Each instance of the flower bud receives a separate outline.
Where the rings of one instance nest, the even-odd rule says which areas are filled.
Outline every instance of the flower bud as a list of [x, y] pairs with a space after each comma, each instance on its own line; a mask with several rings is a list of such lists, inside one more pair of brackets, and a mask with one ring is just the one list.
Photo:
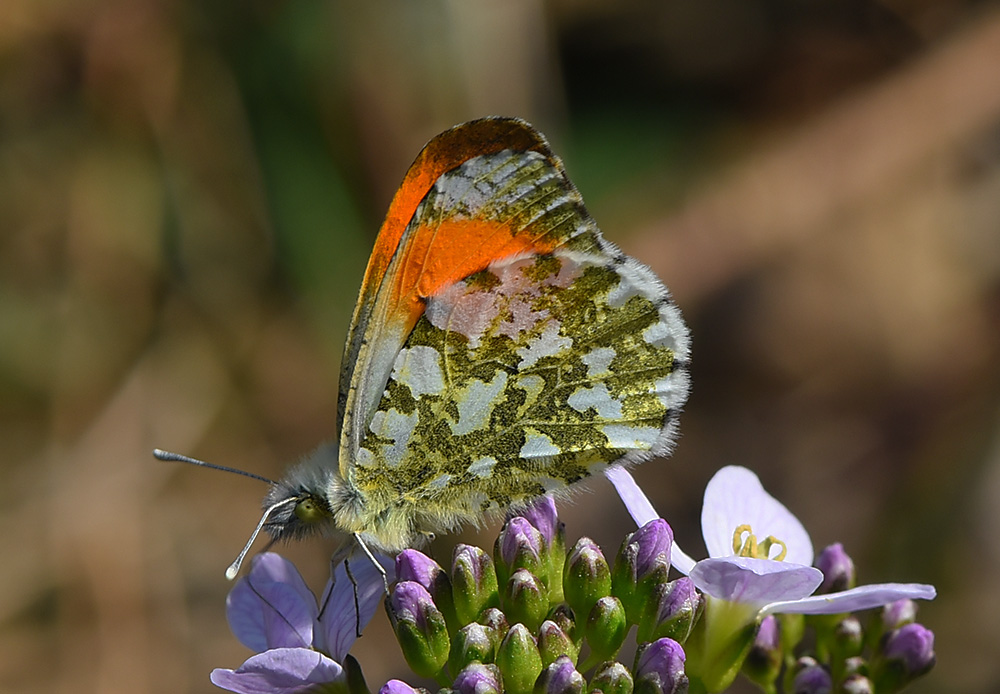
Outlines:
[[654, 640], [665, 636], [684, 644], [690, 634], [700, 614], [702, 599], [691, 579], [685, 576], [668, 583], [659, 583], [654, 587], [652, 604], [640, 618], [637, 637], [640, 642]]
[[531, 631], [535, 631], [544, 619], [548, 611], [549, 601], [545, 590], [538, 578], [525, 568], [515, 570], [505, 588], [502, 601], [504, 610], [509, 620], [522, 623]]
[[662, 638], [652, 643], [641, 646], [636, 658], [634, 685], [635, 694], [682, 694], [688, 691], [688, 679], [684, 671], [684, 667], [686, 656], [680, 644], [670, 638]]
[[447, 574], [434, 560], [417, 550], [413, 549], [407, 549], [397, 555], [395, 561], [397, 582], [413, 581], [423, 586], [431, 596], [435, 604], [445, 617], [451, 629], [457, 628], [458, 624], [454, 610], [451, 582]]
[[645, 611], [657, 583], [665, 582], [669, 571], [671, 546], [673, 541], [672, 531], [664, 519], [657, 518], [642, 527], [626, 539], [618, 553], [612, 573], [612, 591], [622, 602], [630, 623], [638, 623]]
[[497, 539], [495, 550], [496, 569], [500, 585], [504, 584], [517, 569], [523, 568], [535, 574], [542, 572], [543, 564], [542, 556], [543, 550], [543, 539], [541, 533], [524, 518], [517, 516], [508, 520]]
[[461, 628], [452, 639], [451, 652], [449, 663], [452, 673], [461, 670], [474, 661], [485, 663], [493, 662], [500, 639], [496, 632], [493, 628], [477, 623], [471, 623]]
[[402, 651], [412, 671], [422, 677], [432, 677], [441, 671], [448, 657], [450, 643], [446, 622], [425, 588], [415, 581], [405, 581], [397, 583], [386, 603], [388, 614]]
[[891, 603], [883, 607], [880, 614], [880, 620], [885, 631], [891, 631], [899, 628], [907, 624], [915, 622], [917, 610], [917, 605], [915, 601], [910, 599], [902, 599]]
[[760, 623], [754, 641], [742, 667], [742, 672], [752, 681], [765, 691], [773, 691], [773, 684], [780, 673], [783, 660], [783, 651], [781, 645], [781, 623], [775, 615], [768, 615]]
[[483, 611], [479, 616], [478, 623], [487, 627], [493, 630], [501, 641], [505, 638], [510, 626], [506, 616], [499, 608], [491, 607]]
[[844, 679], [838, 691], [839, 694], [874, 694], [874, 686], [870, 679], [860, 674], [852, 674]]
[[455, 547], [452, 569], [452, 590], [454, 607], [458, 624], [466, 624], [477, 620], [484, 609], [499, 606], [497, 577], [492, 560], [488, 554], [478, 547], [462, 544]]
[[928, 672], [935, 665], [934, 633], [919, 623], [909, 623], [885, 635], [882, 639], [879, 650], [872, 662], [872, 678], [878, 692], [897, 692], [914, 679]]
[[575, 668], [573, 660], [566, 656], [562, 656], [546, 667], [538, 678], [534, 686], [534, 694], [582, 694], [586, 684], [584, 678]]
[[820, 594], [826, 594], [850, 589], [856, 586], [856, 578], [854, 564], [849, 555], [845, 552], [841, 543], [834, 543], [821, 551], [815, 561], [815, 565], [824, 575], [823, 581], [816, 592]]
[[831, 654], [836, 662], [842, 663], [850, 658], [860, 655], [864, 642], [864, 632], [859, 620], [852, 615], [840, 620], [834, 629], [830, 642]]
[[459, 672], [454, 681], [452, 688], [456, 694], [499, 694], [503, 692], [500, 673], [496, 666], [491, 664], [485, 665], [478, 662], [469, 664]]
[[611, 573], [610, 568], [599, 546], [588, 538], [583, 537], [575, 544], [566, 560], [563, 576], [563, 589], [565, 600], [572, 608], [577, 615], [588, 615], [599, 598], [611, 595]]
[[342, 666], [344, 670], [344, 678], [347, 694], [370, 694], [370, 691], [365, 680], [360, 664], [351, 654], [344, 656]]
[[379, 694], [421, 694], [426, 692], [426, 690], [415, 688], [400, 680], [396, 679], [391, 679], [379, 690]]
[[590, 694], [598, 692], [602, 694], [633, 694], [633, 678], [628, 669], [621, 663], [613, 661], [604, 664], [596, 671], [591, 680], [590, 689]]
[[565, 562], [565, 525], [559, 521], [555, 503], [551, 496], [546, 495], [538, 499], [524, 511], [523, 517], [540, 532], [542, 539], [542, 556], [544, 568], [539, 576], [548, 588], [550, 605], [563, 602], [562, 588], [563, 566]]
[[796, 694], [831, 694], [833, 685], [832, 678], [826, 669], [811, 659], [807, 659], [811, 661], [796, 669], [793, 679], [792, 691]]
[[579, 654], [579, 648], [565, 631], [555, 622], [551, 620], [547, 620], [542, 623], [538, 633], [538, 647], [542, 660], [543, 666], [547, 666], [554, 662], [561, 656], [569, 656], [574, 662]]
[[536, 644], [527, 628], [523, 624], [515, 623], [509, 630], [499, 647], [495, 661], [502, 675], [505, 694], [529, 694], [542, 669], [542, 661]]
[[617, 654], [628, 632], [628, 625], [624, 609], [619, 599], [613, 596], [609, 596], [600, 599], [593, 607], [588, 617], [584, 630], [584, 634], [594, 658], [600, 660], [609, 659]]

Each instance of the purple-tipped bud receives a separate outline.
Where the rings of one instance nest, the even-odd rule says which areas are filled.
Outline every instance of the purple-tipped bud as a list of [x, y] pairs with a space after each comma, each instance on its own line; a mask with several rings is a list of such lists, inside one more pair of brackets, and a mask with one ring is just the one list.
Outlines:
[[541, 533], [523, 517], [517, 516], [507, 521], [497, 540], [495, 556], [499, 581], [502, 585], [510, 575], [519, 568], [524, 568], [537, 574], [542, 567], [543, 541]]
[[872, 678], [879, 692], [897, 692], [914, 679], [928, 672], [935, 665], [934, 633], [919, 623], [909, 623], [883, 636], [880, 647], [872, 665]]
[[452, 639], [452, 646], [449, 664], [452, 672], [461, 670], [470, 664], [476, 661], [483, 663], [493, 662], [500, 639], [497, 633], [493, 628], [477, 623], [471, 623], [461, 628]]
[[781, 622], [773, 615], [769, 615], [761, 621], [753, 643], [742, 667], [742, 672], [765, 691], [772, 691], [774, 683], [781, 671], [783, 652], [781, 644]]
[[549, 602], [547, 592], [537, 577], [526, 569], [517, 569], [510, 578], [506, 586], [502, 599], [503, 608], [510, 621], [523, 623], [532, 631], [536, 630], [544, 619], [548, 611]]
[[484, 609], [499, 606], [498, 581], [493, 562], [489, 555], [481, 549], [470, 545], [460, 544], [455, 547], [452, 570], [452, 591], [454, 607], [458, 624], [465, 624], [476, 621]]
[[672, 530], [667, 522], [661, 518], [657, 518], [643, 526], [633, 534], [630, 543], [637, 544], [636, 565], [636, 580], [641, 581], [660, 567], [670, 567], [670, 557], [673, 540]]
[[826, 669], [811, 659], [809, 663], [804, 664], [800, 658], [800, 665], [794, 675], [792, 690], [797, 694], [831, 694], [833, 685], [832, 678]]
[[821, 551], [815, 561], [815, 566], [822, 572], [824, 577], [822, 583], [816, 592], [822, 594], [826, 594], [850, 589], [855, 587], [856, 581], [855, 569], [853, 561], [844, 549], [841, 543], [834, 543]]
[[628, 669], [621, 663], [613, 661], [606, 663], [600, 667], [591, 679], [590, 689], [591, 693], [598, 692], [605, 694], [633, 694], [633, 678]]
[[425, 690], [413, 688], [408, 684], [400, 680], [392, 679], [387, 682], [379, 691], [379, 694], [419, 694]]
[[684, 671], [686, 657], [682, 646], [674, 640], [667, 638], [662, 638], [641, 648], [637, 655], [635, 671], [635, 694], [682, 694], [688, 690], [688, 679]]
[[417, 582], [405, 581], [397, 584], [386, 603], [388, 614], [402, 651], [413, 672], [423, 677], [432, 677], [441, 671], [447, 659], [450, 647], [450, 641], [444, 616], [437, 608], [427, 590]]
[[575, 668], [573, 660], [566, 656], [561, 656], [543, 670], [534, 687], [534, 694], [582, 694], [586, 685], [584, 678]]
[[551, 545], [557, 535], [560, 524], [555, 503], [551, 496], [546, 495], [539, 498], [523, 511], [523, 518], [539, 531], [545, 545]]
[[866, 676], [859, 674], [853, 674], [846, 677], [838, 690], [839, 694], [874, 694], [874, 686], [871, 680]]
[[881, 620], [884, 631], [891, 631], [916, 621], [917, 606], [916, 602], [910, 599], [901, 599], [884, 606], [881, 612]]
[[654, 609], [649, 609], [640, 617], [638, 635], [639, 641], [651, 641], [658, 638], [669, 637], [681, 643], [685, 643], [699, 617], [702, 604], [702, 598], [691, 579], [685, 576], [670, 582], [656, 584], [653, 594]]
[[397, 580], [400, 582], [411, 581], [418, 583], [430, 592], [433, 592], [435, 585], [444, 572], [442, 568], [432, 559], [418, 550], [412, 549], [406, 549], [396, 556], [395, 563]]
[[639, 623], [644, 615], [648, 615], [648, 605], [654, 598], [653, 594], [657, 584], [665, 583], [670, 568], [670, 555], [673, 538], [670, 526], [662, 519], [658, 518], [649, 522], [626, 539], [618, 553], [612, 573], [612, 593], [621, 599], [630, 623]]
[[585, 624], [584, 633], [593, 656], [600, 660], [606, 660], [615, 656], [623, 643], [629, 628], [624, 609], [619, 599], [613, 596], [608, 596], [599, 599], [592, 609]]
[[396, 556], [395, 563], [397, 581], [401, 582], [412, 581], [422, 585], [430, 594], [436, 605], [452, 628], [458, 627], [453, 604], [451, 582], [446, 572], [431, 558], [417, 550], [407, 549]]
[[555, 622], [551, 620], [545, 620], [538, 631], [538, 647], [544, 667], [556, 661], [561, 656], [568, 656], [575, 662], [580, 650], [566, 632]]
[[501, 643], [497, 653], [496, 664], [499, 668], [503, 679], [504, 689], [507, 694], [529, 694], [542, 669], [542, 661], [535, 642], [525, 625], [518, 623], [512, 626]]
[[452, 688], [458, 694], [499, 694], [503, 691], [501, 678], [498, 668], [493, 664], [486, 665], [476, 662], [471, 663], [461, 670], [455, 679]]
[[577, 541], [566, 560], [565, 570], [563, 576], [563, 591], [565, 600], [578, 615], [587, 616], [599, 598], [611, 595], [611, 570], [599, 546], [588, 538], [584, 537]]

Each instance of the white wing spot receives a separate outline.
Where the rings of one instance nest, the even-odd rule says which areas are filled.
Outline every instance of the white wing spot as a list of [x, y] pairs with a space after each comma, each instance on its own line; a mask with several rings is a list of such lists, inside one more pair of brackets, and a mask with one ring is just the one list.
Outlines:
[[468, 468], [469, 473], [480, 478], [487, 478], [491, 476], [493, 469], [497, 462], [496, 458], [489, 456], [478, 459], [470, 464]]
[[581, 357], [581, 361], [588, 367], [588, 377], [595, 377], [606, 376], [610, 374], [610, 365], [616, 354], [615, 349], [608, 347], [600, 347], [592, 350]]
[[418, 398], [424, 395], [441, 393], [444, 388], [444, 377], [441, 365], [441, 356], [436, 349], [428, 346], [416, 346], [400, 350], [396, 358], [392, 374], [392, 378], [399, 383], [408, 387], [413, 397]]
[[376, 411], [369, 426], [372, 433], [382, 438], [392, 440], [392, 444], [382, 446], [382, 454], [388, 466], [396, 466], [401, 462], [407, 451], [408, 445], [419, 420], [419, 414], [415, 411], [409, 415], [404, 414], [393, 408], [387, 411]]
[[599, 417], [611, 420], [622, 419], [622, 403], [614, 398], [609, 392], [605, 383], [597, 383], [593, 388], [577, 388], [567, 399], [567, 403], [579, 412], [583, 413], [593, 406]]
[[541, 335], [529, 341], [527, 346], [516, 349], [518, 354], [522, 359], [517, 368], [524, 369], [531, 367], [544, 357], [557, 355], [560, 351], [572, 348], [573, 343], [570, 338], [559, 335], [560, 323], [554, 320], [545, 326]]
[[528, 429], [526, 432], [526, 440], [519, 453], [521, 458], [539, 458], [551, 456], [559, 454], [561, 451], [554, 443], [551, 438], [540, 432]]
[[599, 427], [607, 438], [609, 448], [620, 449], [630, 449], [647, 450], [653, 447], [661, 433], [659, 429], [651, 427], [636, 427], [618, 424], [610, 424]]
[[484, 428], [488, 425], [490, 416], [500, 394], [506, 386], [507, 380], [507, 372], [498, 371], [489, 384], [477, 379], [472, 381], [456, 399], [459, 415], [459, 419], [457, 423], [451, 425], [452, 432], [457, 435], [467, 434], [473, 431]]
[[452, 475], [445, 473], [433, 479], [427, 483], [425, 488], [431, 490], [439, 490], [448, 486], [452, 478]]

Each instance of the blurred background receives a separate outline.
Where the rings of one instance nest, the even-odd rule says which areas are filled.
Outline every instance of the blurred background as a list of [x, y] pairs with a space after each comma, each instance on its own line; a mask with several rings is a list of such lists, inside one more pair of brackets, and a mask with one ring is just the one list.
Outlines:
[[[1000, 683], [1000, 265], [1000, 4], [967, 0], [374, 0], [351, 3], [328, 0], [2, 0], [0, 15], [0, 692], [211, 692], [210, 669], [237, 666], [250, 654], [230, 635], [224, 616], [225, 570], [258, 519], [263, 486], [253, 480], [152, 460], [156, 445], [276, 478], [287, 463], [332, 435], [341, 346], [372, 241], [397, 184], [424, 142], [452, 124], [489, 114], [522, 115], [548, 135], [606, 235], [662, 275], [693, 330], [693, 389], [674, 458], [642, 465], [635, 473], [690, 554], [702, 552], [698, 517], [704, 484], [722, 464], [746, 464], [804, 521], [818, 548], [841, 540], [858, 564], [861, 581], [932, 581], [941, 597], [921, 607], [920, 619], [937, 632], [938, 666], [913, 692], [995, 692]], [[594, 480], [582, 502], [565, 509], [570, 541], [587, 534], [614, 551], [631, 522], [606, 481]], [[355, 649], [372, 688], [405, 671], [381, 613]], [[317, 592], [327, 578], [330, 547], [318, 539], [284, 549]], [[495, 525], [461, 538], [491, 544]], [[431, 547], [447, 563], [454, 536]]]

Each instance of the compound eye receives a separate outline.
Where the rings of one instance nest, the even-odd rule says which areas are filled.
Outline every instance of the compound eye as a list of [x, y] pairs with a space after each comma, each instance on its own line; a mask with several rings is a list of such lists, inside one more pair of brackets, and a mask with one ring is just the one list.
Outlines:
[[320, 505], [311, 497], [307, 497], [297, 502], [294, 509], [295, 516], [305, 524], [310, 524], [318, 522], [324, 518], [326, 514]]

